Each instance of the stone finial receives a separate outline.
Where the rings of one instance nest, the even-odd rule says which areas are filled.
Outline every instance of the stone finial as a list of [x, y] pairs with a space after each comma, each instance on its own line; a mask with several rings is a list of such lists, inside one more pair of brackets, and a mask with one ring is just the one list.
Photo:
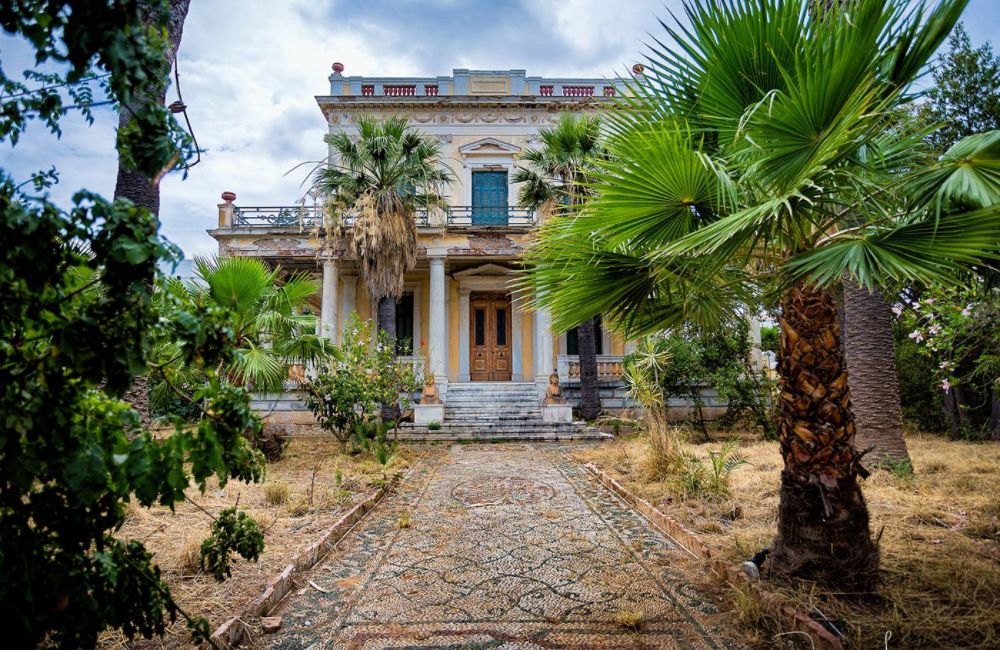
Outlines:
[[644, 74], [645, 66], [641, 63], [637, 63], [632, 66], [632, 71], [635, 76], [640, 76]]
[[345, 68], [344, 64], [339, 62], [335, 62], [331, 65], [335, 75], [341, 75]]
[[230, 191], [224, 191], [221, 195], [222, 200], [227, 204], [230, 204], [237, 198], [235, 193]]

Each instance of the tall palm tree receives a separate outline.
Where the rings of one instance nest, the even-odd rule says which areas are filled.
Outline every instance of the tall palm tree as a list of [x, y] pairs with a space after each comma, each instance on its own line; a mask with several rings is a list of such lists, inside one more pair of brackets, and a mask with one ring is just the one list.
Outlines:
[[369, 294], [378, 303], [378, 327], [386, 332], [390, 342], [395, 341], [395, 322], [396, 302], [403, 292], [405, 273], [413, 269], [416, 263], [416, 213], [418, 208], [442, 204], [441, 187], [451, 181], [452, 176], [441, 160], [440, 147], [434, 139], [413, 129], [405, 116], [394, 116], [381, 120], [371, 116], [362, 116], [357, 121], [357, 138], [343, 131], [326, 137], [334, 153], [333, 160], [314, 174], [314, 186], [327, 196], [334, 210], [354, 219], [350, 244], [358, 258]]
[[666, 28], [674, 49], [659, 45], [652, 49], [644, 76], [610, 115], [612, 155], [595, 182], [596, 197], [574, 218], [553, 220], [542, 227], [543, 244], [534, 251], [529, 276], [559, 324], [581, 316], [611, 311], [637, 333], [686, 320], [716, 321], [756, 287], [775, 296], [780, 306], [779, 377], [779, 440], [783, 461], [777, 534], [769, 563], [774, 574], [803, 576], [844, 588], [870, 589], [877, 574], [878, 550], [870, 535], [868, 511], [856, 477], [866, 474], [854, 445], [855, 426], [840, 340], [840, 322], [831, 292], [845, 276], [869, 289], [895, 282], [954, 282], [968, 266], [1000, 260], [1000, 132], [971, 137], [934, 164], [902, 173], [875, 163], [881, 138], [910, 97], [905, 92], [958, 19], [966, 0], [940, 0], [932, 8], [902, 0], [853, 0], [813, 18], [808, 0], [701, 0], [686, 5], [689, 27]]
[[[183, 283], [175, 279], [168, 282], [165, 291], [180, 294], [198, 304], [216, 305], [229, 311], [236, 355], [232, 362], [220, 369], [230, 382], [264, 393], [280, 392], [289, 374], [289, 366], [325, 361], [337, 353], [324, 338], [315, 335], [316, 317], [305, 313], [309, 298], [318, 290], [318, 284], [300, 272], [284, 276], [279, 269], [270, 269], [260, 259], [243, 257], [220, 257], [216, 258], [197, 258], [194, 263], [198, 280]], [[159, 358], [171, 358], [168, 352], [160, 351]]]
[[[543, 206], [575, 208], [584, 203], [590, 194], [589, 183], [599, 161], [607, 156], [602, 135], [602, 120], [600, 116], [563, 114], [556, 126], [539, 129], [542, 147], [528, 149], [521, 157], [521, 163], [514, 175], [513, 182], [522, 184], [518, 196], [519, 206], [537, 209]], [[577, 340], [580, 369], [581, 401], [581, 416], [591, 421], [600, 415], [601, 405], [598, 384], [595, 316], [589, 316], [577, 324]]]

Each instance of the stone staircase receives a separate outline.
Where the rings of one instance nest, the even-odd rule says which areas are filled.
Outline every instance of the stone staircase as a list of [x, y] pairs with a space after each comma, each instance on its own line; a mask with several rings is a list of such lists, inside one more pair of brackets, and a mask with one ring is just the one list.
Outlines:
[[404, 439], [440, 440], [554, 440], [603, 439], [610, 436], [585, 426], [583, 422], [561, 423], [544, 422], [536, 385], [528, 382], [471, 382], [467, 383], [450, 383], [447, 388], [443, 421], [440, 429], [430, 430], [425, 426], [408, 423], [400, 428], [400, 437]]

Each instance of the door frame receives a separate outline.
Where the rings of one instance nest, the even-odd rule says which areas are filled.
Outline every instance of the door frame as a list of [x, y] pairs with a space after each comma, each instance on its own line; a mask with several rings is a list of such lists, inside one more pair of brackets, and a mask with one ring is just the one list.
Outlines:
[[458, 329], [459, 345], [458, 363], [459, 367], [457, 382], [470, 382], [470, 361], [471, 351], [470, 328], [470, 296], [473, 291], [512, 293], [511, 316], [511, 351], [512, 381], [516, 382], [523, 381], [522, 317], [525, 313], [522, 301], [515, 296], [509, 284], [513, 277], [513, 269], [494, 263], [488, 263], [453, 273], [452, 278], [459, 284], [459, 325]]
[[[512, 341], [513, 317], [513, 301], [510, 293], [503, 291], [472, 291], [469, 297], [469, 312], [470, 329], [468, 333], [470, 340], [469, 362], [470, 372], [470, 381], [485, 381], [504, 382], [513, 380], [513, 345]], [[476, 351], [475, 334], [476, 324], [474, 315], [478, 302], [486, 304], [484, 328], [484, 347], [487, 352], [490, 368], [482, 374], [489, 375], [485, 377], [476, 377], [477, 373], [473, 370]], [[496, 359], [497, 347], [496, 341], [498, 326], [496, 315], [496, 310], [502, 307], [505, 313], [504, 327], [506, 343], [508, 365], [507, 378], [497, 378], [498, 372], [493, 365]]]

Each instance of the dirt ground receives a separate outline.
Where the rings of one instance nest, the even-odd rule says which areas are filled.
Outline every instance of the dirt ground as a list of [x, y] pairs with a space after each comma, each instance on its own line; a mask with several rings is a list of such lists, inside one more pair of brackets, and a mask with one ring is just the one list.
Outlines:
[[[851, 648], [1000, 648], [1000, 444], [953, 442], [937, 436], [919, 435], [907, 437], [914, 474], [877, 469], [862, 486], [871, 511], [873, 535], [881, 536], [882, 585], [876, 594], [832, 594], [807, 583], [770, 585], [816, 617], [824, 615], [842, 632]], [[758, 550], [769, 546], [775, 533], [781, 460], [776, 443], [741, 438], [738, 449], [749, 463], [733, 471], [729, 496], [685, 499], [673, 484], [652, 478], [648, 470], [650, 449], [647, 437], [634, 436], [575, 455], [581, 462], [593, 462], [699, 534], [715, 555], [738, 563], [748, 559]], [[735, 609], [743, 621], [749, 642], [772, 648], [780, 627], [743, 594], [731, 594]], [[721, 444], [687, 444], [688, 449], [703, 459]]]
[[[187, 492], [190, 502], [179, 503], [173, 513], [166, 507], [143, 508], [132, 503], [125, 524], [118, 533], [120, 537], [139, 539], [153, 552], [176, 601], [189, 614], [206, 617], [214, 629], [252, 598], [260, 594], [266, 583], [284, 568], [299, 550], [312, 542], [345, 511], [375, 489], [372, 482], [382, 478], [383, 470], [368, 454], [340, 455], [336, 441], [328, 436], [292, 438], [282, 460], [268, 464], [266, 480], [261, 484], [228, 483], [222, 490], [213, 481], [203, 496], [194, 485]], [[220, 584], [198, 567], [200, 543], [210, 532], [211, 519], [204, 511], [214, 514], [237, 503], [255, 519], [265, 535], [265, 550], [258, 562], [252, 563], [236, 558], [233, 563], [233, 576]], [[105, 633], [98, 642], [101, 648], [178, 648], [191, 646], [190, 636], [183, 620], [179, 617], [162, 639], [128, 641], [118, 631]], [[401, 446], [387, 467], [389, 473], [404, 470], [419, 453]]]

